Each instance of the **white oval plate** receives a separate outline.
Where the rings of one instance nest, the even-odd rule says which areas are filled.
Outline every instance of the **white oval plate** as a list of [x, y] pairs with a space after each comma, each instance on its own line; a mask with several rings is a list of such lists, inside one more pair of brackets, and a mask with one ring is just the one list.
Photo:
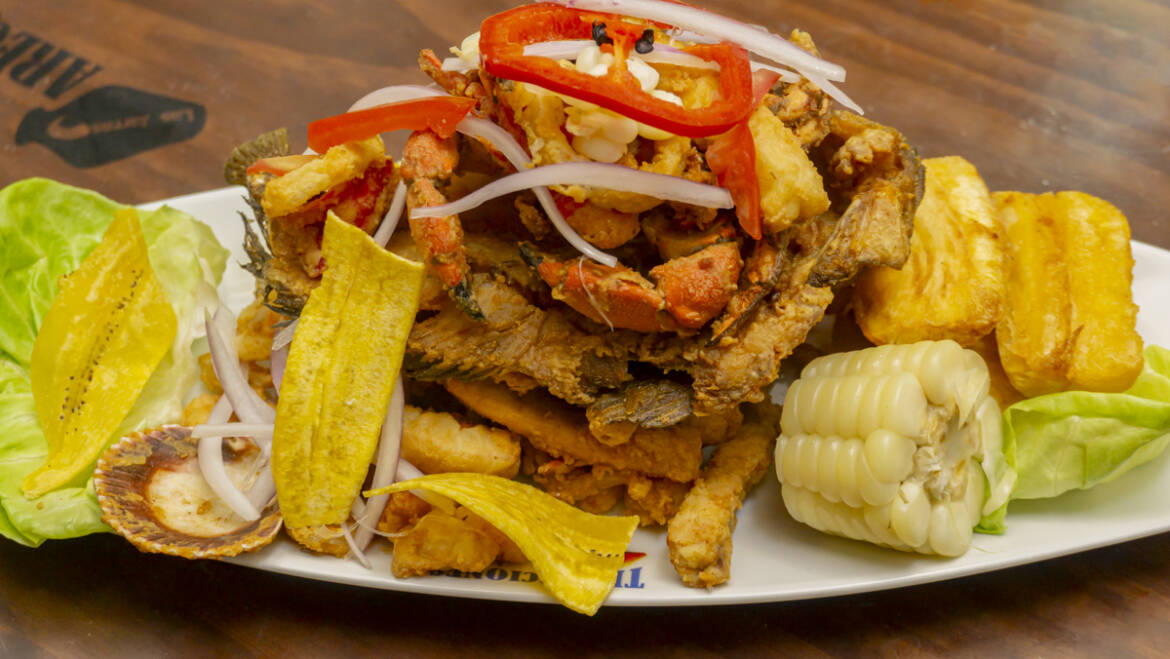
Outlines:
[[[612, 606], [687, 606], [788, 601], [888, 589], [987, 572], [1136, 539], [1170, 530], [1170, 456], [1165, 455], [1112, 483], [1087, 491], [1071, 492], [1054, 499], [1012, 503], [1005, 536], [976, 535], [971, 551], [957, 559], [942, 559], [906, 554], [815, 532], [792, 521], [783, 508], [775, 477], [769, 477], [749, 496], [738, 516], [730, 583], [707, 591], [683, 587], [668, 560], [664, 530], [638, 530], [629, 551], [647, 554], [629, 563], [619, 574], [617, 586], [605, 604]], [[435, 576], [400, 580], [391, 576], [388, 544], [371, 550], [372, 569], [367, 570], [353, 561], [309, 554], [283, 538], [262, 551], [232, 559], [234, 563], [273, 572], [374, 588], [471, 598], [550, 603], [555, 602], [536, 582], [532, 571], [492, 568], [481, 574]], [[147, 206], [171, 205], [209, 224], [233, 255], [220, 290], [223, 301], [237, 311], [253, 299], [253, 278], [236, 265], [246, 260], [242, 250], [243, 231], [238, 212], [248, 212], [242, 188], [227, 188], [170, 199]], [[1170, 347], [1170, 252], [1135, 241], [1134, 298], [1141, 308], [1137, 327], [1146, 342]]]

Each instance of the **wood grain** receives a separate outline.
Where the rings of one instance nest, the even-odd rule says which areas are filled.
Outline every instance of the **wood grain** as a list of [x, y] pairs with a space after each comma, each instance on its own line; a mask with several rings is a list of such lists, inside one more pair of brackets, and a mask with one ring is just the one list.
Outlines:
[[[0, 541], [0, 654], [16, 656], [156, 655], [295, 656], [382, 654], [397, 656], [764, 656], [861, 654], [889, 656], [1162, 656], [1170, 652], [1170, 536], [1163, 535], [1089, 553], [961, 580], [882, 593], [788, 604], [697, 609], [604, 609], [591, 621], [554, 607], [454, 600], [365, 590], [277, 576], [222, 564], [143, 555], [111, 535], [47, 544], [35, 551]], [[123, 202], [143, 202], [222, 186], [222, 162], [235, 144], [272, 127], [286, 126], [300, 143], [308, 121], [342, 111], [363, 93], [384, 84], [426, 81], [414, 65], [419, 47], [442, 50], [476, 29], [483, 16], [513, 5], [505, 0], [470, 0], [190, 2], [186, 0], [42, 0], [4, 3], [0, 18], [9, 28], [0, 50], [23, 30], [103, 68], [56, 100], [46, 97], [49, 78], [27, 87], [0, 68], [0, 185], [30, 176], [45, 176], [96, 189]], [[1106, 198], [1126, 212], [1136, 238], [1170, 249], [1170, 5], [1146, 0], [1039, 0], [1027, 3], [1004, 0], [821, 0], [811, 3], [710, 0], [703, 6], [781, 32], [797, 26], [810, 32], [825, 56], [848, 67], [847, 91], [877, 120], [900, 128], [925, 157], [959, 153], [974, 162], [992, 189], [1079, 189]], [[17, 125], [34, 108], [56, 109], [93, 88], [118, 84], [203, 105], [207, 123], [195, 138], [88, 169], [74, 168], [40, 144], [15, 145]]]

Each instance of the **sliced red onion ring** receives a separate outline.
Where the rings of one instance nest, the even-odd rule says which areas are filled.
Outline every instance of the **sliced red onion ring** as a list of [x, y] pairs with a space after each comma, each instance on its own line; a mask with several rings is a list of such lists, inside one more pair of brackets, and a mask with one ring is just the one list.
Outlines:
[[288, 346], [286, 345], [280, 348], [272, 350], [270, 354], [270, 372], [272, 379], [274, 388], [279, 395], [279, 392], [287, 362], [288, 354]]
[[774, 72], [780, 75], [779, 80], [788, 83], [796, 83], [800, 81], [800, 75], [792, 71], [754, 61], [750, 61], [750, 66], [752, 71], [762, 70], [766, 70]]
[[810, 72], [804, 72], [805, 77], [811, 82], [820, 88], [831, 97], [854, 112], [860, 115], [864, 115], [864, 111], [859, 104], [858, 104], [849, 97], [839, 88], [833, 84], [826, 78], [816, 73]]
[[659, 63], [691, 68], [719, 71], [721, 67], [717, 62], [706, 60], [664, 44], [655, 44], [653, 50], [648, 53], [637, 55], [644, 61], [651, 64]]
[[[461, 121], [456, 130], [468, 136], [486, 141], [494, 146], [519, 172], [530, 171], [531, 159], [525, 150], [506, 130], [492, 122], [474, 117], [467, 117]], [[599, 249], [580, 236], [567, 222], [546, 187], [540, 185], [533, 188], [536, 197], [553, 225], [569, 244], [586, 256], [603, 265], [613, 268], [617, 263], [617, 258]], [[636, 171], [626, 168], [627, 172]]]
[[276, 488], [270, 462], [270, 445], [264, 445], [262, 453], [263, 465], [252, 487], [247, 495], [250, 502], [258, 509], [264, 509], [276, 492]]
[[[404, 386], [400, 376], [396, 384], [385, 416], [380, 435], [375, 469], [372, 478], [371, 489], [381, 488], [392, 484], [398, 468], [402, 436], [404, 412]], [[364, 516], [354, 516], [361, 521], [354, 540], [358, 551], [364, 550], [372, 539], [377, 520], [372, 524], [365, 523]], [[380, 516], [386, 505], [389, 494], [372, 497], [365, 507], [366, 511]]]
[[373, 240], [378, 244], [385, 247], [396, 229], [405, 207], [407, 190], [404, 182], [400, 180], [396, 187], [393, 197], [385, 214], [378, 228], [373, 236]]
[[234, 342], [235, 328], [235, 317], [222, 305], [213, 316], [205, 312], [205, 322], [208, 341], [214, 370], [237, 416], [245, 423], [273, 423], [276, 413], [251, 389], [241, 369]]
[[[531, 159], [523, 147], [504, 129], [488, 120], [467, 116], [457, 126], [457, 130], [464, 135], [486, 141], [502, 154], [518, 171], [531, 167]], [[538, 187], [534, 191], [540, 204], [556, 229], [573, 247], [598, 263], [611, 267], [617, 264], [617, 258], [600, 250], [581, 237], [566, 221], [546, 187]], [[382, 104], [445, 94], [435, 88], [412, 85], [396, 85], [375, 90], [351, 105], [350, 112]]]
[[621, 165], [590, 162], [574, 162], [548, 165], [522, 171], [496, 180], [453, 202], [439, 206], [413, 209], [411, 218], [448, 216], [468, 211], [494, 198], [538, 186], [559, 185], [582, 185], [641, 194], [665, 200], [713, 208], [733, 208], [733, 201], [727, 189], [666, 175], [636, 170]]
[[815, 57], [786, 39], [757, 27], [727, 18], [708, 11], [680, 4], [658, 0], [550, 0], [556, 4], [582, 9], [607, 12], [664, 23], [669, 25], [738, 44], [750, 51], [784, 65], [788, 65], [806, 75], [810, 72], [818, 73], [822, 77], [837, 81], [845, 81], [845, 71], [843, 67]]
[[[448, 514], [453, 514], [455, 510], [455, 504], [450, 498], [428, 491], [430, 490], [410, 490], [410, 492], [426, 502]], [[399, 459], [394, 482], [410, 480], [423, 477], [425, 474], [415, 466], [403, 459]]]
[[220, 437], [251, 437], [259, 443], [263, 440], [272, 440], [274, 426], [270, 423], [205, 423], [193, 427], [191, 436], [195, 438]]
[[684, 41], [699, 44], [713, 44], [718, 43], [722, 40], [715, 38], [692, 31], [679, 28], [672, 28], [665, 31], [669, 36], [679, 41]]
[[443, 59], [440, 67], [443, 72], [453, 72], [465, 74], [478, 68], [476, 64], [467, 62], [461, 58], [455, 57], [450, 57]]
[[[212, 490], [236, 515], [248, 521], [253, 521], [259, 518], [259, 511], [228, 477], [222, 457], [222, 436], [201, 437], [197, 449], [197, 460], [202, 476]], [[214, 425], [223, 424], [231, 417], [232, 411], [231, 403], [227, 396], [222, 395], [209, 415], [208, 424]]]
[[377, 89], [360, 98], [351, 105], [347, 112], [353, 112], [377, 106], [432, 96], [448, 95], [437, 88], [419, 85], [392, 85]]
[[349, 525], [343, 523], [341, 526], [344, 537], [350, 549], [350, 552], [362, 566], [367, 569], [371, 569], [372, 565], [361, 549], [356, 544], [355, 539], [350, 532]]
[[299, 318], [293, 320], [281, 328], [274, 336], [272, 346], [272, 350], [278, 350], [286, 347], [290, 345], [294, 337]]

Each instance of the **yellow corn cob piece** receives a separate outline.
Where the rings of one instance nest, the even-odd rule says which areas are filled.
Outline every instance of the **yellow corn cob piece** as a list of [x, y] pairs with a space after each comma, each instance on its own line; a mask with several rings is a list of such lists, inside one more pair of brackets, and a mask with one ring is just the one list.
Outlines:
[[1133, 263], [1128, 225], [1123, 214], [1107, 202], [1076, 191], [1033, 195], [1015, 192], [998, 192], [992, 196], [1006, 230], [1010, 264], [1005, 312], [995, 332], [1001, 361], [1013, 386], [1028, 397], [1070, 389], [1117, 392], [1128, 388], [1142, 368], [1142, 340], [1135, 330], [1137, 309], [1131, 293]]
[[900, 270], [884, 267], [867, 269], [859, 275], [853, 294], [856, 322], [867, 337], [877, 344], [953, 339], [967, 346], [994, 329], [1002, 313], [1006, 256], [1000, 224], [986, 186], [973, 165], [959, 156], [925, 159], [925, 194], [915, 214], [910, 257]]
[[786, 394], [775, 458], [785, 506], [796, 520], [823, 531], [907, 551], [954, 556], [969, 548], [973, 528], [983, 515], [998, 509], [1007, 499], [1015, 482], [1015, 472], [1004, 462], [998, 406], [988, 393], [989, 378], [985, 362], [976, 354], [952, 341], [928, 342], [905, 345], [890, 345], [822, 357], [810, 362]]

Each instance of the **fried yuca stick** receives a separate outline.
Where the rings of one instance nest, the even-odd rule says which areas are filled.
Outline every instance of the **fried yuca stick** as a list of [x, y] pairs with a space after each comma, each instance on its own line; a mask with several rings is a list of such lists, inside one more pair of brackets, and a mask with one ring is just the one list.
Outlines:
[[1028, 397], [1069, 389], [1117, 392], [1129, 387], [1142, 368], [1142, 341], [1135, 328], [1137, 308], [1132, 299], [1132, 261], [1129, 226], [1123, 214], [1109, 203], [1078, 191], [1033, 195], [1016, 192], [997, 192], [992, 196], [1008, 236], [1009, 272], [1005, 314], [995, 331], [1002, 364], [1013, 386]]
[[858, 278], [854, 296], [855, 319], [867, 338], [877, 344], [952, 339], [966, 347], [993, 331], [1003, 311], [1005, 256], [1000, 222], [996, 215], [986, 186], [973, 165], [959, 156], [923, 159], [926, 171], [925, 194], [915, 214], [910, 257], [900, 270], [884, 267], [866, 269]]

